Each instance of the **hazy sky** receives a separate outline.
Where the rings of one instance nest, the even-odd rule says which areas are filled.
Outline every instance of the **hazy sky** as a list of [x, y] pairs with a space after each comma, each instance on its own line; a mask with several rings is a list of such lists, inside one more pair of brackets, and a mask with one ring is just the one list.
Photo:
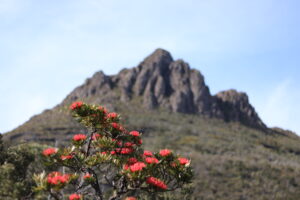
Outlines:
[[262, 120], [269, 126], [279, 126], [300, 133], [300, 79], [300, 0], [293, 0], [172, 0], [63, 0], [0, 0], [0, 89], [1, 99], [0, 132], [6, 132], [25, 122], [33, 115], [58, 104], [72, 89], [81, 84], [96, 71], [102, 70], [107, 74], [115, 74], [122, 68], [135, 66], [158, 47], [169, 50], [175, 59], [182, 58], [193, 68], [199, 69], [205, 77], [212, 93], [232, 88], [246, 92]]

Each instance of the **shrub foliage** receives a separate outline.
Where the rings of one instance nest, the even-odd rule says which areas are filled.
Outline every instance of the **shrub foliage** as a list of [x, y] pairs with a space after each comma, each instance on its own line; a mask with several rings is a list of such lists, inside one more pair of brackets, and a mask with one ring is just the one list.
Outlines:
[[153, 197], [162, 192], [172, 191], [181, 188], [186, 184], [191, 182], [193, 175], [189, 159], [177, 155], [172, 151], [168, 149], [163, 149], [156, 153], [143, 149], [141, 135], [140, 131], [129, 131], [120, 124], [120, 115], [116, 113], [107, 111], [104, 107], [93, 105], [89, 105], [79, 101], [73, 103], [70, 108], [74, 118], [89, 130], [89, 134], [83, 134], [79, 133], [73, 136], [72, 143], [70, 146], [60, 149], [56, 148], [47, 148], [42, 152], [46, 165], [53, 166], [60, 170], [48, 173], [44, 172], [33, 177], [36, 183], [34, 191], [38, 193], [48, 192], [52, 199], [64, 199], [67, 195], [70, 200], [85, 199], [111, 200], [126, 199], [136, 199], [146, 195]]

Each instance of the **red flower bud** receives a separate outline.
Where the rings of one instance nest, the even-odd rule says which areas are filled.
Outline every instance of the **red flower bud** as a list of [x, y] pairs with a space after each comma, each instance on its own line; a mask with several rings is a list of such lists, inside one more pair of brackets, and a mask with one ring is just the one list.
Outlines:
[[140, 136], [140, 133], [137, 131], [131, 131], [129, 134], [133, 136], [137, 136], [136, 137]]
[[142, 145], [142, 139], [139, 139], [137, 143], [139, 144], [137, 145]]
[[74, 193], [75, 194], [72, 194], [69, 196], [69, 200], [80, 200], [82, 196], [78, 194]]
[[73, 157], [73, 155], [61, 155], [61, 160], [63, 160], [72, 159]]
[[146, 181], [146, 183], [150, 184], [151, 185], [155, 186], [161, 189], [165, 190], [167, 189], [167, 185], [162, 181], [154, 177], [148, 177]]
[[74, 110], [81, 107], [83, 104], [83, 102], [79, 101], [77, 102], [75, 102], [71, 104], [70, 109], [73, 110]]
[[119, 130], [121, 126], [117, 123], [113, 122], [112, 124], [111, 122], [111, 126], [115, 129], [118, 129]]
[[86, 173], [83, 178], [85, 179], [89, 179], [93, 176], [91, 174], [87, 173]]
[[189, 163], [190, 161], [186, 158], [185, 158], [182, 157], [178, 158], [179, 162], [181, 165], [185, 165]]
[[82, 134], [76, 134], [78, 135], [74, 135], [73, 138], [74, 141], [82, 141], [86, 139], [86, 135]]
[[67, 174], [63, 175], [59, 172], [54, 172], [50, 173], [47, 177], [47, 182], [52, 185], [64, 184], [68, 182], [70, 177], [71, 176]]
[[148, 164], [157, 164], [159, 162], [158, 159], [157, 159], [154, 157], [146, 157], [145, 160]]
[[153, 153], [151, 151], [145, 150], [143, 154], [145, 156], [151, 156], [149, 157], [153, 156]]
[[131, 172], [141, 171], [145, 166], [146, 168], [146, 164], [142, 162], [138, 162], [134, 164], [129, 167]]
[[110, 113], [108, 113], [107, 116], [107, 118], [112, 119], [114, 119], [118, 117], [118, 114], [114, 112]]
[[161, 152], [159, 154], [164, 157], [170, 155], [171, 153], [172, 152], [168, 149], [164, 149], [159, 151]]
[[57, 153], [57, 149], [55, 148], [48, 148], [44, 150], [43, 153], [44, 156], [50, 156]]

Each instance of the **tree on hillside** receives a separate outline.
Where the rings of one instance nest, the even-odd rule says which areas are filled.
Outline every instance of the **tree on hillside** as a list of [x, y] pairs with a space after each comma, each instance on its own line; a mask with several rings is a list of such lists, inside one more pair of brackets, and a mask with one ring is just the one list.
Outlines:
[[61, 170], [48, 173], [44, 172], [33, 177], [36, 183], [34, 190], [37, 194], [35, 198], [39, 198], [39, 193], [49, 192], [49, 198], [58, 200], [67, 197], [71, 200], [88, 199], [95, 199], [102, 200], [106, 199], [113, 200], [125, 199], [129, 200], [140, 199], [147, 197], [154, 198], [160, 193], [179, 189], [191, 181], [193, 175], [189, 160], [176, 154], [168, 149], [163, 149], [156, 153], [142, 149], [142, 144], [141, 133], [137, 131], [127, 131], [120, 123], [120, 115], [113, 112], [109, 113], [104, 107], [93, 105], [89, 105], [79, 101], [72, 104], [70, 108], [75, 119], [89, 129], [89, 134], [77, 134], [73, 136], [72, 143], [69, 147], [61, 148], [48, 148], [43, 151], [46, 166], [54, 166]]

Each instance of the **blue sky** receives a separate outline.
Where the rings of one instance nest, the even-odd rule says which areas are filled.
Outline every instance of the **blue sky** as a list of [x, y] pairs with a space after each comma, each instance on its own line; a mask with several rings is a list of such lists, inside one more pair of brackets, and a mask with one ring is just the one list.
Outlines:
[[81, 84], [96, 71], [102, 70], [107, 74], [115, 74], [122, 68], [135, 66], [146, 56], [159, 47], [169, 50], [175, 59], [182, 58], [193, 68], [199, 69], [205, 77], [212, 93], [233, 88], [248, 93], [251, 102], [264, 122], [269, 126], [277, 126], [295, 131], [300, 134], [300, 124], [298, 119], [300, 112], [300, 13], [300, 0], [253, 0], [249, 1], [233, 0], [127, 0], [69, 0], [0, 0], [0, 87], [1, 99], [0, 132], [6, 132], [25, 122], [33, 115], [58, 104], [72, 89]]

